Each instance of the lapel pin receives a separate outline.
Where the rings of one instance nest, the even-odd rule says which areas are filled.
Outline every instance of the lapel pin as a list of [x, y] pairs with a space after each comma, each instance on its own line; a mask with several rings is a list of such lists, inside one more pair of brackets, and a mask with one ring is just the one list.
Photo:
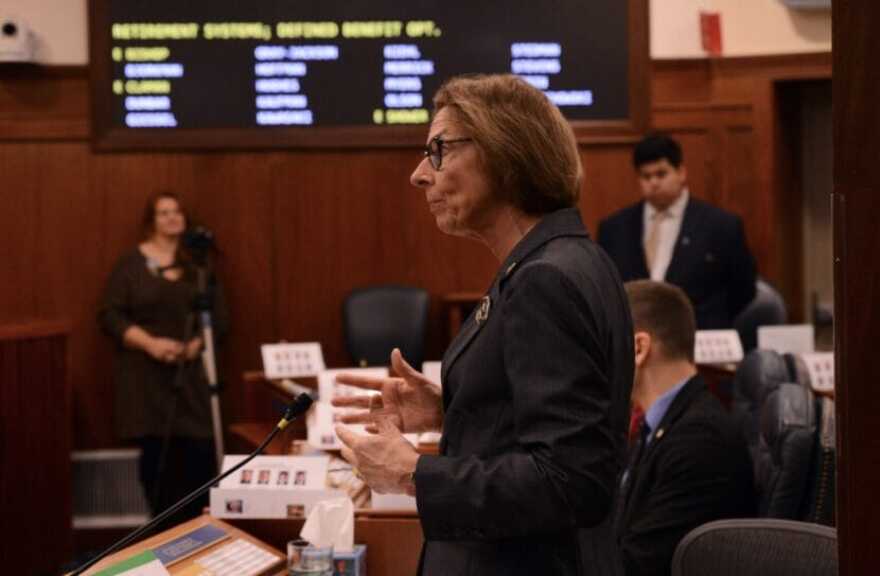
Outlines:
[[663, 428], [659, 428], [656, 433], [655, 432], [654, 438], [658, 440], [664, 435], [664, 431], [665, 432]]
[[510, 264], [506, 270], [505, 275], [510, 275], [510, 273], [514, 270], [517, 265], [517, 262], [514, 262]]
[[491, 298], [487, 295], [482, 298], [479, 307], [476, 314], [475, 319], [478, 325], [483, 323], [488, 319], [489, 313], [491, 306]]

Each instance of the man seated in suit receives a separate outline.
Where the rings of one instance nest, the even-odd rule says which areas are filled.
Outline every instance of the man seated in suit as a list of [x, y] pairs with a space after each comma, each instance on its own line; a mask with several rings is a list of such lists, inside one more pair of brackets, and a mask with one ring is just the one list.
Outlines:
[[616, 264], [624, 282], [644, 278], [668, 282], [681, 287], [694, 305], [698, 329], [732, 328], [734, 317], [754, 298], [756, 277], [754, 260], [747, 246], [742, 221], [738, 216], [691, 197], [687, 187], [687, 171], [684, 165], [680, 144], [670, 137], [658, 134], [644, 138], [634, 149], [633, 162], [638, 174], [644, 200], [620, 211], [601, 221], [598, 232], [598, 242]]
[[636, 364], [632, 400], [646, 415], [631, 448], [629, 463], [621, 478], [615, 517], [616, 534], [626, 576], [669, 575], [675, 547], [687, 532], [709, 521], [725, 518], [754, 516], [755, 501], [751, 463], [743, 436], [721, 404], [707, 389], [694, 364], [694, 312], [683, 290], [669, 284], [643, 280], [625, 284], [633, 318]]

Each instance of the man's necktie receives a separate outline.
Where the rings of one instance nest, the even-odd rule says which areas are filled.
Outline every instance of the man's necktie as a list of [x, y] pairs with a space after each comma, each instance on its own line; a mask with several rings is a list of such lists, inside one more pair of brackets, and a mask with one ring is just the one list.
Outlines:
[[634, 482], [634, 477], [646, 445], [650, 430], [646, 421], [642, 419], [638, 432], [630, 449], [627, 467], [622, 476], [621, 480], [620, 493], [621, 503], [624, 507], [628, 499], [630, 490]]
[[666, 211], [656, 211], [651, 215], [646, 233], [644, 248], [646, 262], [649, 272], [652, 272], [655, 264], [661, 238], [661, 229], [663, 221], [669, 216]]

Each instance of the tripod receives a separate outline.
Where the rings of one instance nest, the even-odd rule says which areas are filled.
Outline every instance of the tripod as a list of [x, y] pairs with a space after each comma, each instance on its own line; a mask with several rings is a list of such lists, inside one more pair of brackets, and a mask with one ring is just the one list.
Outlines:
[[[221, 418], [215, 350], [212, 292], [209, 285], [211, 276], [209, 265], [208, 252], [213, 244], [212, 238], [205, 233], [198, 231], [184, 238], [191, 251], [192, 260], [196, 270], [197, 290], [191, 309], [187, 316], [184, 328], [183, 341], [189, 343], [195, 332], [197, 318], [200, 324], [202, 344], [201, 361], [208, 388], [212, 422], [212, 431], [214, 443], [214, 473], [221, 468], [224, 451], [222, 422]], [[180, 357], [174, 379], [174, 391], [166, 411], [167, 417], [156, 469], [156, 484], [152, 494], [152, 507], [156, 510], [164, 507], [162, 489], [166, 489], [165, 497], [169, 497], [168, 484], [163, 481], [176, 417], [177, 405], [186, 383], [187, 370], [195, 367], [188, 365], [187, 358]], [[200, 456], [196, 461], [204, 462]], [[199, 449], [198, 454], [205, 454]], [[198, 447], [190, 446], [191, 450]]]
[[208, 291], [208, 270], [206, 265], [203, 263], [197, 266], [199, 296], [197, 296], [196, 308], [199, 312], [202, 330], [202, 338], [204, 345], [201, 356], [210, 394], [213, 432], [216, 458], [218, 470], [222, 467], [222, 462], [224, 451], [222, 424], [219, 399], [219, 389], [214, 342], [213, 323], [211, 300]]

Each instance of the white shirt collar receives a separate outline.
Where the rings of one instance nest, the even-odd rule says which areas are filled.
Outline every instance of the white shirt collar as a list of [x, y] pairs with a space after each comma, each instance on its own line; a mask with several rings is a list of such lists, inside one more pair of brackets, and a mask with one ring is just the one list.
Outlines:
[[[687, 187], [684, 187], [680, 195], [665, 211], [669, 217], [676, 219], [682, 218], [689, 199], [689, 191]], [[651, 219], [658, 210], [649, 202], [645, 201], [646, 216], [648, 221]]]

